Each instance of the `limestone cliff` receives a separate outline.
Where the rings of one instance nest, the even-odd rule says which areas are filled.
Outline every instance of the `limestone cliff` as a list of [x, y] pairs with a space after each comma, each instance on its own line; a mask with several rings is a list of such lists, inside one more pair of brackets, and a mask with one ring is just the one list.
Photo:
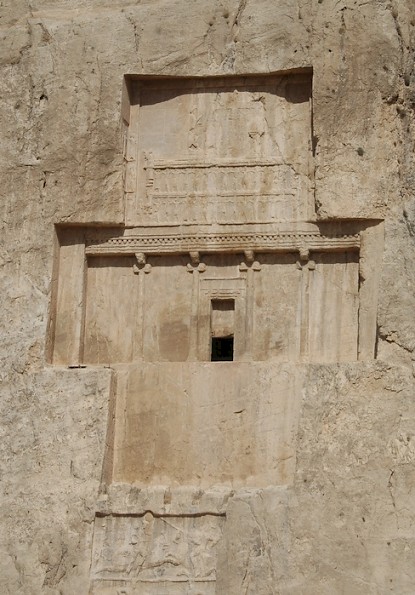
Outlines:
[[[1, 296], [1, 471], [0, 592], [12, 595], [106, 593], [231, 595], [412, 594], [415, 589], [414, 541], [415, 379], [415, 150], [415, 8], [413, 0], [208, 0], [4, 0], [0, 3], [1, 59]], [[294, 196], [305, 197], [304, 209], [290, 210], [283, 223], [259, 219], [244, 236], [231, 229], [241, 248], [223, 249], [226, 222], [203, 220], [217, 235], [201, 241], [202, 232], [176, 235], [174, 270], [168, 269], [166, 252], [159, 248], [167, 232], [152, 235], [155, 254], [143, 254], [150, 241], [139, 226], [163, 224], [128, 203], [129, 153], [135, 129], [150, 148], [160, 129], [133, 121], [131, 87], [151, 76], [205, 80], [237, 80], [260, 108], [262, 90], [246, 76], [306, 77], [311, 86], [299, 96], [285, 88], [275, 94], [275, 130], [281, 130], [280, 157], [272, 145], [246, 163], [238, 153], [188, 159], [186, 167], [278, 169], [287, 185], [286, 163], [296, 163]], [[103, 343], [90, 331], [74, 359], [69, 354], [77, 324], [106, 325], [102, 312], [111, 312], [117, 291], [121, 321], [112, 341], [120, 340], [122, 359], [97, 355], [92, 345]], [[138, 370], [127, 367], [139, 319], [132, 308], [144, 295], [139, 288], [147, 281], [157, 299], [148, 299], [148, 312], [164, 301], [164, 335], [156, 324], [138, 328], [147, 341]], [[228, 335], [235, 326], [235, 362], [214, 365], [202, 337]], [[182, 341], [181, 314], [184, 309], [201, 333]], [[137, 246], [125, 256], [130, 275], [126, 281], [112, 246]], [[255, 116], [258, 125], [246, 129], [246, 139], [260, 142], [266, 124]], [[184, 164], [166, 153], [155, 168], [179, 170]], [[300, 279], [318, 278], [310, 308], [299, 310], [311, 288]], [[260, 313], [252, 326], [240, 314], [256, 307]], [[114, 276], [102, 271], [100, 259], [109, 253]], [[177, 404], [194, 394], [201, 398], [183, 412]], [[95, 293], [76, 293], [85, 274]], [[219, 311], [209, 328], [207, 302]], [[177, 308], [171, 310], [166, 291], [176, 292]], [[191, 143], [200, 143], [194, 116]], [[191, 307], [196, 290], [200, 298], [200, 312]], [[310, 156], [308, 173], [301, 151], [305, 146]], [[239, 183], [251, 192], [249, 172]], [[80, 268], [87, 259], [96, 259], [87, 272]], [[157, 96], [145, 104], [160, 106], [164, 100]], [[142, 449], [152, 457], [136, 463]], [[300, 127], [310, 139], [301, 146]], [[237, 126], [242, 136], [246, 122], [241, 117]], [[175, 135], [187, 126], [180, 118]], [[231, 224], [246, 225], [243, 216]], [[215, 302], [233, 302], [222, 309]]]

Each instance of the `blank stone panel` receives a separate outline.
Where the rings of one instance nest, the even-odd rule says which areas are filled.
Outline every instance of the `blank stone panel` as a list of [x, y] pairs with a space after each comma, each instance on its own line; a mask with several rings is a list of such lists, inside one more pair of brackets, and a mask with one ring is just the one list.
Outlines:
[[239, 275], [239, 265], [244, 259], [243, 254], [232, 254], [220, 253], [218, 254], [209, 254], [203, 255], [203, 261], [207, 266], [207, 275], [210, 277], [224, 278], [229, 277], [231, 278]]
[[87, 271], [84, 349], [84, 362], [92, 364], [122, 362], [129, 362], [133, 359], [135, 336], [135, 322], [137, 318], [137, 278], [133, 272], [134, 259], [130, 257], [96, 257], [89, 259]]
[[159, 157], [175, 159], [178, 154], [182, 154], [187, 148], [187, 134], [182, 133], [190, 128], [191, 95], [179, 92], [175, 89], [159, 90], [150, 89], [148, 90], [142, 89], [138, 124], [140, 148], [149, 151], [156, 151]]
[[211, 337], [233, 337], [235, 330], [235, 299], [223, 299], [221, 300], [212, 300], [211, 305]]
[[277, 367], [269, 362], [210, 362], [148, 363], [141, 367], [131, 366], [117, 370], [117, 404], [115, 417], [113, 481], [133, 483], [138, 486], [183, 485], [205, 488], [218, 485], [263, 487], [291, 483], [293, 476], [295, 461], [294, 441], [299, 399], [299, 376], [295, 364], [282, 363]]
[[153, 257], [150, 261], [153, 265], [150, 274], [145, 275], [144, 284], [143, 315], [143, 358], [148, 361], [185, 361], [189, 358], [191, 325], [192, 299], [192, 276], [186, 268], [189, 258], [172, 256], [170, 257]]
[[281, 255], [261, 255], [261, 270], [255, 274], [254, 281], [253, 333], [253, 360], [279, 359], [285, 361], [299, 359], [299, 331], [301, 315], [300, 306], [300, 294], [301, 272], [296, 265], [296, 258], [294, 254], [285, 254]]
[[57, 259], [58, 263], [58, 279], [55, 287], [54, 308], [52, 311], [53, 349], [52, 363], [57, 364], [79, 365], [81, 355], [81, 343], [84, 297], [85, 246], [82, 231], [74, 230], [69, 233], [65, 230], [59, 232], [60, 247]]
[[316, 264], [315, 270], [310, 271], [309, 284], [309, 357], [311, 361], [322, 362], [331, 362], [352, 361], [357, 359], [358, 337], [358, 313], [359, 307], [358, 290], [359, 268], [358, 253], [347, 253], [318, 254], [313, 256]]

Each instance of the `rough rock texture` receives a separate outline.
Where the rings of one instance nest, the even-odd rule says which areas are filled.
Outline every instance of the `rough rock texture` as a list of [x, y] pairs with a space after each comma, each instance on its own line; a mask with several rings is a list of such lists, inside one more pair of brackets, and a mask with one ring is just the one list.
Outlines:
[[[140, 557], [128, 571], [133, 577], [140, 564], [178, 566], [180, 576], [187, 572], [191, 582], [158, 584], [141, 582], [125, 586], [126, 593], [308, 594], [413, 594], [415, 587], [414, 541], [415, 437], [414, 371], [415, 351], [415, 179], [414, 175], [415, 107], [415, 9], [413, 0], [370, 2], [358, 0], [263, 0], [217, 1], [3, 0], [0, 5], [1, 65], [1, 266], [1, 471], [0, 592], [12, 595], [88, 593], [101, 568], [93, 565], [101, 542], [93, 537], [94, 525], [118, 513], [120, 522], [140, 510], [129, 546], [145, 531], [150, 555], [140, 541]], [[47, 322], [51, 302], [55, 224], [120, 224], [124, 222], [123, 149], [121, 110], [123, 75], [200, 76], [274, 72], [313, 67], [313, 135], [316, 219], [385, 220], [380, 276], [369, 291], [378, 294], [376, 360], [359, 362], [298, 365], [302, 386], [297, 429], [291, 439], [295, 445], [296, 463], [286, 484], [213, 493], [178, 495], [163, 488], [149, 495], [133, 491], [100, 494], [112, 411], [113, 371], [103, 368], [72, 369], [46, 364]], [[115, 593], [124, 586], [97, 583], [92, 586], [99, 593]], [[164, 515], [174, 515], [180, 522], [162, 532]], [[185, 526], [197, 557], [178, 536]], [[210, 536], [215, 559], [206, 554], [206, 535]], [[151, 551], [167, 554], [154, 562]], [[106, 550], [97, 560], [112, 558]], [[210, 579], [216, 565], [216, 584]], [[200, 526], [191, 515], [201, 515]]]

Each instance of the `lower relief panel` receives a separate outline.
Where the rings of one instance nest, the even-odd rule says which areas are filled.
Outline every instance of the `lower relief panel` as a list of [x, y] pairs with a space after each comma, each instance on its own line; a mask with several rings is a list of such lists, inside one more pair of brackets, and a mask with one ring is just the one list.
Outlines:
[[225, 520], [225, 516], [206, 514], [199, 516], [164, 516], [156, 517], [148, 512], [141, 516], [114, 516], [96, 517], [90, 591], [92, 595], [117, 595], [121, 593], [127, 595], [210, 595], [215, 593], [217, 549], [218, 544], [222, 537]]

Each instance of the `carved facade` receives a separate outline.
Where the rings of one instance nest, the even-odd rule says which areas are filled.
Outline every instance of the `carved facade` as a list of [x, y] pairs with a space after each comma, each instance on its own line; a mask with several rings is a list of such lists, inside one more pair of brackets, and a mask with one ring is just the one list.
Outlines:
[[57, 227], [55, 285], [50, 326], [50, 362], [56, 365], [107, 365], [115, 370], [102, 493], [98, 504], [93, 558], [92, 593], [115, 593], [115, 587], [129, 587], [135, 593], [215, 593], [215, 551], [226, 523], [226, 501], [235, 490], [291, 484], [295, 463], [295, 435], [301, 386], [300, 364], [340, 362], [374, 358], [379, 227], [376, 221], [316, 222], [314, 212], [312, 130], [312, 79], [310, 71], [295, 74], [198, 79], [128, 78], [123, 113], [125, 125], [125, 225], [121, 227]]

